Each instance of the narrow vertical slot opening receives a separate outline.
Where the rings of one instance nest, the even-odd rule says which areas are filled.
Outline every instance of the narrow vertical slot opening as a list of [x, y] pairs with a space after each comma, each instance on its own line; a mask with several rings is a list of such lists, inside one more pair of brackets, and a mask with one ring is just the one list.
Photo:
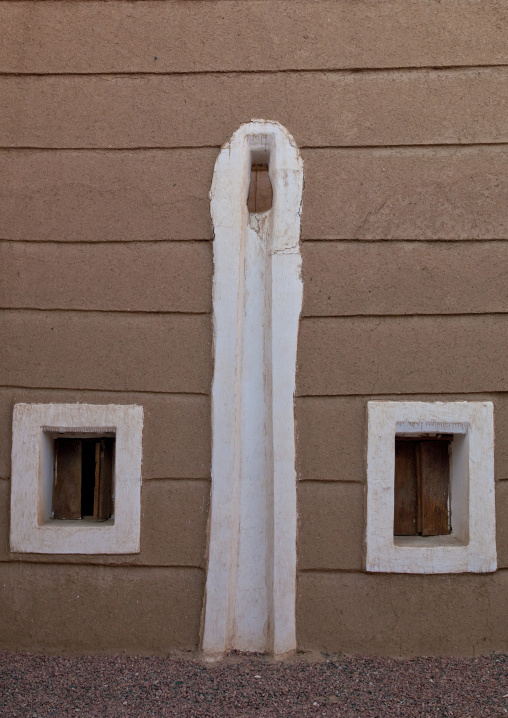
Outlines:
[[269, 167], [267, 163], [253, 161], [251, 165], [249, 192], [247, 200], [247, 205], [249, 213], [264, 213], [271, 209], [273, 200], [273, 190], [269, 174]]

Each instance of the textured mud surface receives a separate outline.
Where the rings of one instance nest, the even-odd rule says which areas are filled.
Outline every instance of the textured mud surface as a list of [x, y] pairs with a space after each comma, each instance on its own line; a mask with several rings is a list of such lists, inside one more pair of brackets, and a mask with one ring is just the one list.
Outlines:
[[508, 655], [498, 655], [466, 659], [446, 659], [428, 658], [402, 659], [350, 657], [325, 657], [317, 662], [302, 658], [283, 663], [274, 663], [261, 658], [232, 657], [227, 662], [210, 667], [196, 661], [155, 657], [54, 657], [0, 652], [0, 716], [31, 718], [50, 716], [155, 716], [204, 717], [224, 716], [236, 718], [279, 716], [374, 717], [406, 716], [451, 717], [506, 716], [508, 712]]

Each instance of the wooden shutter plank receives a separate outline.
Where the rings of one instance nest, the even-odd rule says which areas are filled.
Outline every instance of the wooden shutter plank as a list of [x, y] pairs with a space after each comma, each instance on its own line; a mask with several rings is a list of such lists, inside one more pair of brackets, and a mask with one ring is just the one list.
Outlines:
[[52, 508], [54, 519], [81, 519], [81, 485], [82, 463], [82, 443], [80, 439], [58, 438], [55, 441], [55, 462]]
[[93, 515], [96, 519], [100, 517], [100, 511], [99, 507], [100, 501], [100, 477], [101, 455], [101, 445], [99, 439], [95, 443], [95, 460], [94, 483], [94, 498]]
[[422, 522], [422, 536], [440, 535], [450, 534], [449, 515], [449, 441], [421, 441], [419, 447], [422, 477], [420, 498]]
[[416, 528], [416, 532], [418, 535], [422, 535], [423, 526], [422, 503], [421, 499], [423, 487], [423, 478], [421, 446], [421, 442], [415, 442], [416, 464], [416, 474], [417, 496], [417, 507]]
[[113, 505], [113, 485], [114, 463], [114, 439], [110, 438], [103, 438], [98, 441], [99, 453], [98, 482], [96, 478], [96, 489], [98, 493], [98, 499], [96, 511], [93, 512], [97, 519], [106, 520], [110, 518], [112, 514]]
[[395, 479], [394, 502], [394, 535], [416, 535], [417, 531], [417, 480], [416, 457], [416, 442], [395, 439]]

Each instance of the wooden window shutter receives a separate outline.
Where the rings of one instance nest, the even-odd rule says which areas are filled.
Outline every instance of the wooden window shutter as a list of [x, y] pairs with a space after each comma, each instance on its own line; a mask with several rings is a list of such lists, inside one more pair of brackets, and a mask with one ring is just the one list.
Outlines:
[[420, 469], [419, 473], [420, 495], [421, 530], [422, 536], [442, 535], [450, 533], [448, 500], [449, 496], [449, 441], [421, 441], [418, 446]]
[[111, 517], [113, 510], [113, 484], [115, 439], [111, 437], [99, 438], [55, 438], [54, 471], [52, 509], [54, 519], [70, 519], [92, 518], [105, 521]]
[[394, 535], [416, 535], [417, 531], [418, 503], [417, 501], [418, 489], [416, 459], [416, 442], [395, 440], [395, 496]]
[[113, 455], [114, 449], [114, 440], [110, 438], [102, 438], [96, 442], [95, 449], [95, 482], [94, 505], [94, 517], [101, 520], [106, 520], [110, 518], [112, 514], [112, 496], [114, 459]]
[[450, 534], [449, 493], [450, 471], [449, 449], [450, 439], [412, 439], [396, 438], [395, 445], [394, 517], [394, 535], [420, 535], [425, 536]]
[[82, 443], [80, 439], [58, 438], [55, 442], [54, 475], [52, 510], [55, 519], [81, 519], [81, 492], [82, 470]]

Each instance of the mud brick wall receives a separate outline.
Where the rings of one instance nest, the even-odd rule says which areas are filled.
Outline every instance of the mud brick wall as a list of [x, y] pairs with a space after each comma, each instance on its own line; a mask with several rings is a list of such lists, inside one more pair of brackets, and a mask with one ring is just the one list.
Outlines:
[[[25, 650], [163, 652], [198, 648], [206, 562], [206, 533], [210, 493], [212, 342], [211, 318], [212, 238], [208, 193], [219, 148], [242, 123], [256, 117], [279, 121], [293, 134], [304, 159], [305, 186], [302, 221], [304, 307], [300, 326], [296, 407], [299, 514], [297, 631], [300, 648], [363, 653], [477, 653], [508, 648], [508, 280], [508, 2], [504, 0], [186, 0], [26, 2], [0, 1], [0, 174], [3, 182], [0, 197], [0, 648]], [[499, 572], [490, 575], [412, 576], [365, 573], [366, 404], [374, 398], [493, 400], [495, 407], [496, 437], [495, 458]], [[141, 553], [132, 557], [13, 555], [8, 549], [11, 419], [14, 402], [140, 403], [144, 409]]]

